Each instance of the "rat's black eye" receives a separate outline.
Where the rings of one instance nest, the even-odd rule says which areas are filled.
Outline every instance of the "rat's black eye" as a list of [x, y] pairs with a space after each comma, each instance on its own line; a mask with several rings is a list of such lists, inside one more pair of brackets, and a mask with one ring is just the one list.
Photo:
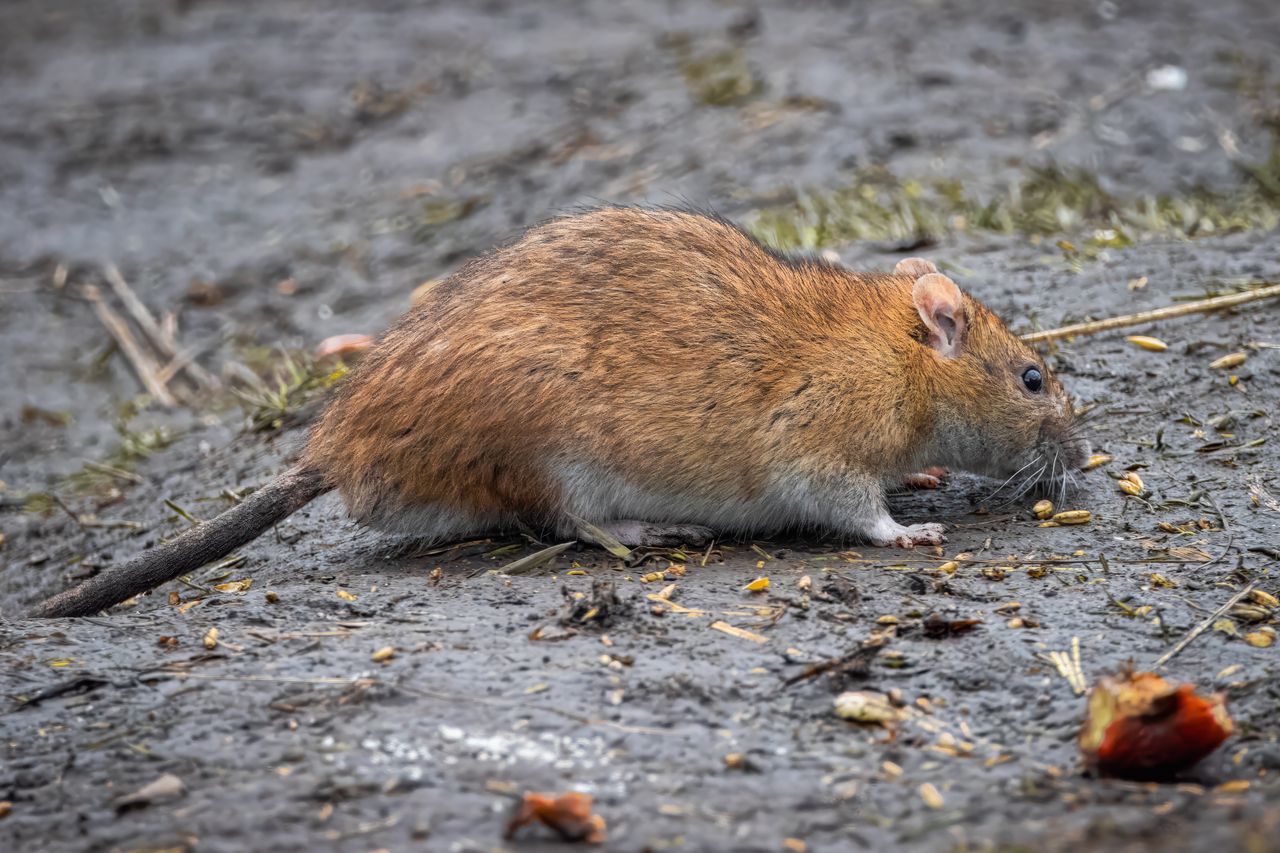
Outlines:
[[1036, 367], [1029, 367], [1022, 373], [1022, 380], [1026, 388], [1033, 393], [1038, 393], [1042, 388], [1043, 382], [1041, 373]]

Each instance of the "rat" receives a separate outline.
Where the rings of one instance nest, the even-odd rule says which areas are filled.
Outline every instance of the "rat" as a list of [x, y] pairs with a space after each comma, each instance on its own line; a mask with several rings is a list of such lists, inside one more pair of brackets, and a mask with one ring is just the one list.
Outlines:
[[91, 614], [223, 556], [328, 491], [337, 490], [354, 520], [369, 527], [435, 540], [526, 524], [567, 537], [596, 526], [631, 548], [703, 541], [714, 535], [811, 529], [902, 548], [945, 541], [942, 523], [900, 524], [887, 511], [886, 488], [928, 465], [1004, 478], [1060, 483], [1089, 453], [1066, 392], [1038, 354], [1009, 331], [994, 313], [923, 258], [903, 259], [890, 274], [854, 272], [822, 260], [775, 253], [723, 218], [678, 210], [612, 206], [555, 219], [466, 264], [434, 287], [372, 347], [327, 404], [295, 466], [218, 517], [38, 605], [33, 616]]

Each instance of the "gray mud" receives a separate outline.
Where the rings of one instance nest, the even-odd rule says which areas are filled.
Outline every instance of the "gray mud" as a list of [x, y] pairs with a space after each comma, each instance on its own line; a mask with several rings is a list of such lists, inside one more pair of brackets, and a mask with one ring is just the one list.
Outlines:
[[[982, 504], [994, 485], [959, 475], [939, 491], [895, 498], [899, 517], [947, 521], [945, 556], [973, 555], [949, 576], [934, 557], [818, 540], [725, 543], [670, 581], [641, 582], [668, 559], [632, 568], [585, 547], [528, 576], [489, 572], [526, 551], [401, 554], [322, 499], [241, 552], [244, 564], [195, 576], [193, 584], [253, 578], [249, 591], [207, 594], [178, 582], [99, 618], [45, 623], [17, 619], [23, 607], [184, 527], [166, 498], [205, 518], [227, 505], [222, 490], [259, 486], [285, 466], [304, 428], [250, 434], [228, 401], [132, 417], [128, 435], [164, 426], [174, 442], [130, 463], [135, 478], [84, 492], [64, 478], [119, 451], [121, 411], [141, 390], [87, 305], [53, 285], [59, 263], [74, 285], [113, 260], [152, 308], [177, 311], [183, 341], [210, 342], [200, 361], [214, 372], [265, 346], [310, 347], [331, 333], [375, 332], [407, 307], [410, 290], [544, 217], [596, 201], [690, 203], [745, 220], [801, 189], [840, 186], [855, 169], [884, 164], [900, 176], [954, 178], [982, 193], [1041, 163], [1086, 169], [1117, 195], [1228, 191], [1242, 179], [1233, 161], [1265, 159], [1276, 114], [1280, 19], [1272, 2], [942, 3], [603, 3], [58, 2], [14, 0], [0, 30], [0, 561], [0, 802], [0, 848], [12, 850], [535, 850], [559, 846], [540, 830], [504, 843], [501, 826], [519, 791], [580, 789], [594, 794], [614, 850], [780, 850], [792, 838], [811, 849], [1280, 849], [1279, 647], [1259, 648], [1212, 629], [1169, 664], [1168, 675], [1227, 692], [1239, 733], [1177, 784], [1142, 785], [1085, 778], [1074, 743], [1084, 702], [1041, 654], [1079, 646], [1090, 679], [1132, 660], [1144, 668], [1250, 578], [1279, 594], [1280, 504], [1250, 500], [1251, 483], [1279, 496], [1275, 426], [1280, 350], [1252, 349], [1235, 386], [1208, 362], [1256, 341], [1280, 342], [1277, 303], [1141, 329], [1171, 342], [1165, 354], [1135, 349], [1119, 333], [1075, 339], [1053, 352], [1062, 379], [1084, 404], [1099, 404], [1093, 443], [1113, 456], [1067, 504], [1095, 513], [1089, 526], [1039, 529], [1026, 502]], [[1193, 240], [1147, 239], [1074, 263], [1050, 240], [969, 232], [922, 248], [1020, 329], [1141, 310], [1240, 283], [1280, 280], [1275, 232], [1247, 230]], [[846, 686], [899, 693], [916, 712], [894, 737], [835, 718], [826, 676], [783, 685], [813, 662], [850, 651], [876, 631], [891, 634], [881, 654]], [[727, 48], [746, 61], [747, 86], [729, 105], [705, 104], [681, 64]], [[605, 628], [561, 628], [562, 589], [586, 593], [602, 578], [631, 606]], [[182, 798], [117, 812], [115, 800], [168, 772], [184, 781]], [[902, 255], [890, 245], [834, 245], [847, 264], [888, 269]], [[926, 615], [983, 620], [968, 634], [930, 640], [922, 628]], [[1144, 74], [1167, 63], [1189, 71], [1184, 90], [1151, 90]], [[54, 492], [74, 511], [139, 528], [83, 526], [33, 495]], [[1148, 499], [1125, 498], [1109, 477], [1140, 464]], [[672, 581], [682, 613], [645, 598]], [[718, 619], [762, 635], [763, 644], [710, 629]], [[742, 590], [759, 573], [772, 580], [761, 595]], [[928, 782], [942, 795], [935, 809], [918, 792]], [[797, 582], [813, 582], [807, 609]]]

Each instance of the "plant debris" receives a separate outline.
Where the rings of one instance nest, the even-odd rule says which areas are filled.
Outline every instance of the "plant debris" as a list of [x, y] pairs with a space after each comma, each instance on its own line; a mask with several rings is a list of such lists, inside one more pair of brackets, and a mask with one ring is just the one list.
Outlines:
[[906, 714], [903, 709], [894, 705], [886, 695], [872, 691], [850, 691], [839, 694], [834, 700], [834, 708], [836, 715], [844, 719], [856, 722], [887, 726], [906, 718]]
[[591, 795], [575, 792], [561, 795], [534, 793], [526, 793], [506, 825], [503, 838], [511, 840], [519, 829], [535, 822], [541, 823], [555, 832], [566, 842], [581, 842], [598, 845], [605, 841], [606, 822], [602, 817], [592, 812], [593, 799]]
[[566, 585], [561, 588], [565, 600], [558, 619], [560, 625], [566, 627], [591, 627], [602, 628], [611, 625], [616, 619], [630, 614], [632, 606], [619, 596], [614, 582], [597, 578], [592, 583], [591, 592], [587, 594], [570, 590]]
[[179, 777], [166, 773], [139, 789], [116, 800], [114, 806], [118, 812], [148, 806], [154, 803], [176, 799], [185, 793], [185, 786]]

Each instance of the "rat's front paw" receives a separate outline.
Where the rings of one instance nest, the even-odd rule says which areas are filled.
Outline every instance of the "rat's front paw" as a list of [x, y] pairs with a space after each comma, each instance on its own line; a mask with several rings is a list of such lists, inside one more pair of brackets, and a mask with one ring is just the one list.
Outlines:
[[916, 545], [939, 545], [945, 541], [943, 524], [931, 523], [905, 526], [890, 522], [886, 525], [881, 525], [871, 538], [875, 545], [883, 547], [898, 547], [910, 549]]

